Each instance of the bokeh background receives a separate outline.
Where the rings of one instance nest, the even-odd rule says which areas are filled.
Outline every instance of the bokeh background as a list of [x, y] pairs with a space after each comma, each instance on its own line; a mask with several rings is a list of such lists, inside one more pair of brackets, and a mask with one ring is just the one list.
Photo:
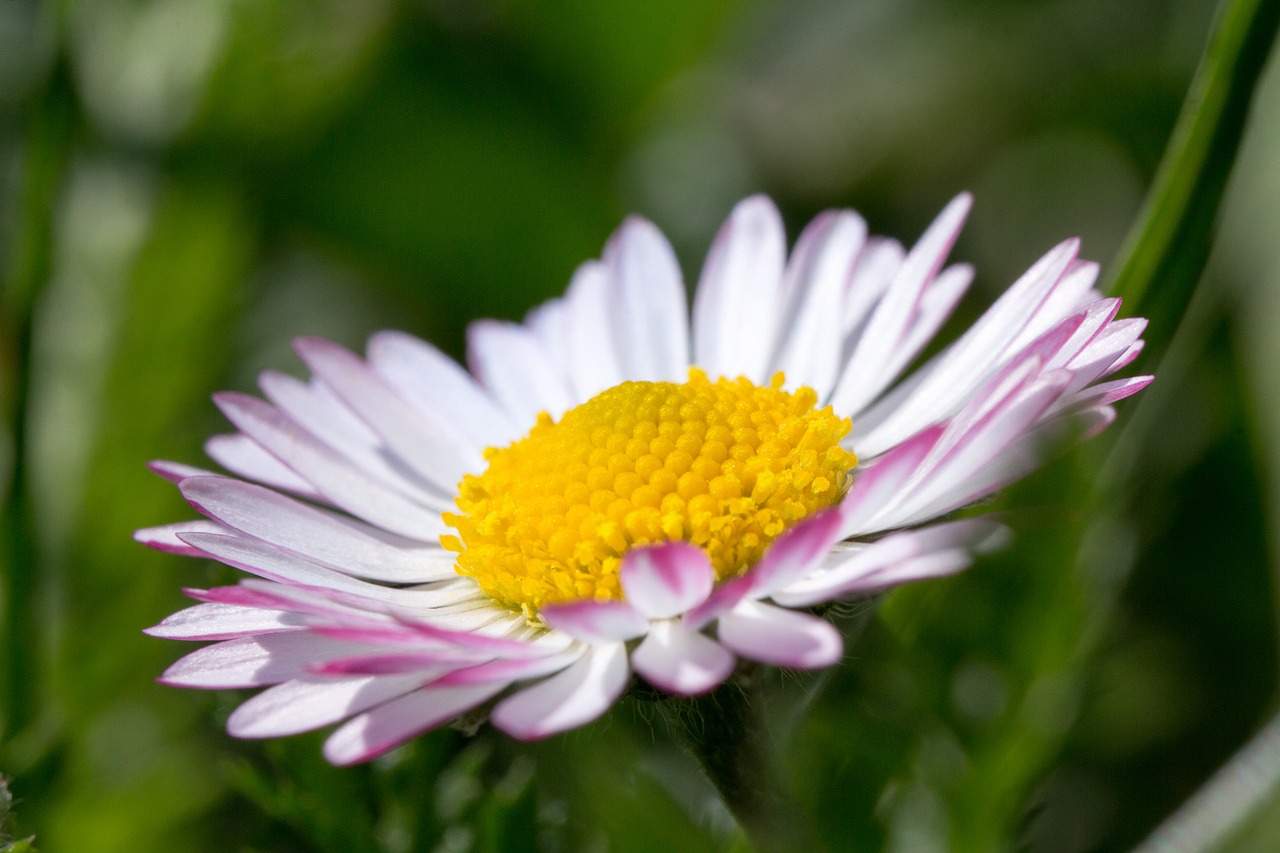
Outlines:
[[[336, 770], [319, 759], [320, 734], [267, 743], [233, 742], [220, 727], [240, 696], [163, 688], [152, 681], [184, 648], [139, 633], [185, 603], [180, 588], [230, 581], [224, 568], [148, 552], [129, 538], [133, 529], [192, 516], [175, 491], [143, 468], [156, 456], [203, 465], [202, 440], [226, 429], [208, 399], [215, 389], [251, 390], [260, 369], [302, 370], [288, 346], [295, 335], [322, 334], [357, 349], [377, 328], [405, 328], [461, 357], [466, 322], [480, 316], [515, 318], [561, 289], [628, 211], [646, 214], [669, 234], [693, 282], [710, 239], [735, 200], [757, 191], [774, 196], [794, 233], [824, 207], [856, 206], [875, 231], [910, 242], [955, 192], [973, 190], [978, 202], [953, 256], [977, 265], [977, 283], [952, 327], [959, 328], [1053, 243], [1079, 234], [1087, 257], [1110, 262], [1139, 210], [1211, 27], [1211, 0], [864, 0], [62, 0], [0, 0], [0, 538], [0, 772], [11, 778], [18, 829], [47, 853], [247, 851], [740, 850], [731, 820], [674, 740], [652, 698], [635, 697], [589, 728], [528, 747], [493, 734], [438, 731], [366, 767]], [[1002, 500], [1019, 538], [965, 575], [850, 606], [837, 615], [849, 638], [846, 664], [824, 675], [769, 675], [772, 735], [820, 832], [834, 850], [1054, 852], [1128, 850], [1206, 781], [1275, 711], [1280, 379], [1280, 72], [1273, 68], [1260, 89], [1205, 277], [1166, 360], [1136, 365], [1160, 376], [1103, 440], [1061, 456]], [[1280, 850], [1280, 819], [1265, 810], [1229, 841], [1232, 851]], [[1080, 487], [1080, 469], [1112, 471], [1104, 498]]]

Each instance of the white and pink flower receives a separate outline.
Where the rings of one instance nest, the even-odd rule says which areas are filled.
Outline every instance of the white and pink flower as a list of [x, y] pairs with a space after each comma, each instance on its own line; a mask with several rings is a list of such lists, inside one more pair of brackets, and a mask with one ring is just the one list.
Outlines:
[[[1002, 528], [988, 519], [939, 520], [1032, 470], [1045, 437], [1072, 423], [1091, 435], [1115, 419], [1111, 404], [1142, 389], [1151, 377], [1106, 380], [1138, 356], [1145, 320], [1115, 318], [1120, 304], [1093, 291], [1097, 265], [1077, 258], [1077, 240], [1064, 241], [1035, 264], [965, 334], [902, 378], [936, 333], [972, 280], [969, 266], [942, 266], [971, 203], [963, 195], [948, 205], [909, 253], [892, 240], [868, 237], [863, 221], [851, 211], [828, 212], [806, 228], [788, 259], [780, 215], [768, 199], [753, 196], [737, 206], [708, 254], [690, 314], [679, 269], [667, 241], [649, 222], [630, 218], [609, 241], [602, 260], [582, 265], [564, 297], [536, 308], [522, 325], [481, 320], [469, 329], [470, 373], [421, 340], [394, 331], [375, 334], [363, 359], [325, 340], [298, 340], [297, 350], [314, 375], [308, 383], [272, 372], [261, 377], [264, 400], [229, 392], [214, 399], [239, 432], [210, 439], [208, 454], [241, 480], [166, 461], [153, 464], [206, 519], [141, 530], [136, 538], [161, 550], [218, 560], [255, 576], [228, 587], [189, 591], [201, 603], [167, 618], [148, 633], [169, 638], [212, 642], [173, 664], [164, 683], [212, 689], [267, 687], [234, 712], [227, 728], [239, 737], [275, 737], [342, 723], [326, 742], [326, 756], [339, 765], [363, 761], [476, 708], [489, 707], [492, 723], [519, 739], [541, 738], [597, 719], [624, 693], [634, 672], [660, 690], [685, 696], [709, 692], [731, 676], [739, 659], [801, 669], [832, 666], [844, 653], [838, 630], [805, 608], [960, 571]], [[522, 609], [491, 597], [476, 580], [455, 571], [455, 554], [441, 546], [462, 478], [486, 471], [486, 448], [502, 448], [528, 434], [543, 411], [555, 419], [626, 381], [680, 383], [691, 368], [764, 386], [779, 371], [854, 425], [842, 444], [859, 458], [842, 499], [801, 519], [769, 542], [761, 559], [720, 580], [706, 550], [684, 541], [630, 541], [620, 553], [620, 597], [582, 596]]]

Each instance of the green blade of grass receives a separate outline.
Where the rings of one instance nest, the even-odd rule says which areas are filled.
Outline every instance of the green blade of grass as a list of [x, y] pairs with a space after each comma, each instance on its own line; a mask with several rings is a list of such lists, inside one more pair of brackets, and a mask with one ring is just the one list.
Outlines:
[[1147, 316], [1152, 322], [1146, 336], [1148, 354], [1163, 355], [1199, 281], [1206, 262], [1224, 192], [1236, 158], [1254, 93], [1280, 24], [1280, 0], [1234, 0], [1221, 6], [1208, 46], [1189, 89], [1170, 142], [1142, 210], [1112, 267], [1113, 273], [1107, 291], [1126, 300], [1128, 313]]

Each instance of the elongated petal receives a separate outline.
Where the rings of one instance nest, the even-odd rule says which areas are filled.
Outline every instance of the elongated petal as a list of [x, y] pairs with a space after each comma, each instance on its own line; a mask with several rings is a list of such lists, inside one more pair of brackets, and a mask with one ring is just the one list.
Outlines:
[[570, 365], [569, 375], [576, 402], [583, 402], [598, 393], [619, 384], [625, 377], [621, 364], [622, 354], [612, 332], [617, 301], [612, 287], [614, 280], [608, 268], [598, 261], [591, 261], [581, 265], [575, 273], [565, 297], [569, 312], [566, 346]]
[[236, 433], [212, 436], [205, 444], [205, 452], [220, 465], [233, 473], [264, 485], [303, 496], [311, 500], [325, 501], [323, 496], [307, 481], [286, 466], [246, 435]]
[[743, 657], [763, 663], [796, 669], [809, 669], [829, 666], [839, 661], [843, 653], [843, 643], [839, 633], [830, 623], [813, 616], [756, 602], [742, 602], [733, 611], [720, 617], [717, 631], [720, 642]]
[[199, 532], [208, 533], [229, 533], [231, 529], [214, 521], [202, 520], [193, 520], [173, 524], [141, 529], [134, 532], [133, 537], [135, 541], [160, 551], [185, 556], [205, 556], [204, 552], [179, 538], [179, 534]]
[[613, 327], [617, 336], [617, 351], [627, 378], [636, 380], [683, 381], [688, 363], [688, 323], [685, 292], [679, 266], [672, 248], [660, 231], [648, 221], [638, 217], [630, 217], [620, 228], [608, 245], [604, 259], [618, 285]]
[[406, 400], [425, 412], [447, 416], [460, 435], [473, 438], [480, 447], [507, 444], [523, 432], [523, 428], [513, 422], [509, 416], [462, 367], [427, 342], [401, 332], [383, 331], [371, 337], [368, 346], [368, 358], [373, 370], [396, 389]]
[[866, 223], [852, 211], [822, 214], [801, 233], [786, 271], [783, 287], [784, 307], [779, 325], [780, 337], [770, 371], [783, 371], [792, 386], [806, 385], [815, 389], [821, 399], [826, 399], [835, 383], [842, 353], [843, 315], [833, 307], [841, 305], [867, 235]]
[[520, 740], [537, 740], [590, 722], [605, 712], [620, 696], [628, 680], [626, 648], [618, 643], [593, 647], [576, 663], [558, 674], [525, 689], [503, 700], [494, 708], [491, 720], [499, 728]]
[[161, 638], [204, 641], [223, 640], [260, 634], [299, 630], [303, 625], [295, 614], [219, 603], [204, 603], [177, 612], [167, 617], [157, 625], [144, 631], [148, 635]]
[[264, 738], [285, 736], [312, 730], [335, 723], [415, 689], [421, 685], [422, 680], [419, 676], [323, 678], [316, 676], [304, 676], [266, 689], [243, 703], [228, 717], [227, 728], [231, 735], [241, 738]]
[[572, 405], [572, 396], [563, 377], [557, 372], [543, 347], [531, 333], [519, 325], [486, 320], [473, 323], [468, 327], [468, 358], [474, 372], [487, 389], [503, 406], [515, 422], [527, 429], [533, 426], [540, 412], [549, 411], [556, 418]]
[[785, 255], [785, 237], [781, 217], [773, 203], [763, 196], [754, 196], [739, 203], [717, 237], [708, 255], [695, 297], [693, 313], [694, 361], [712, 376], [745, 376], [755, 382], [764, 382], [769, 355], [776, 337], [777, 305]]
[[539, 612], [548, 625], [587, 643], [609, 643], [633, 639], [642, 635], [648, 629], [648, 620], [629, 603], [621, 601], [599, 601], [588, 599], [547, 605]]
[[374, 480], [264, 402], [245, 395], [229, 393], [215, 395], [215, 401], [230, 420], [288, 466], [302, 475], [335, 504], [370, 523], [411, 538], [434, 541], [446, 530], [438, 514], [405, 498]]
[[193, 477], [182, 481], [181, 487], [184, 497], [201, 512], [241, 532], [304, 556], [347, 574], [398, 583], [419, 583], [456, 577], [453, 556], [441, 548], [386, 532], [355, 520], [325, 512], [286, 498], [266, 488], [223, 477]]
[[228, 640], [201, 648], [185, 656], [166, 670], [160, 681], [169, 685], [217, 689], [263, 686], [278, 683], [302, 676], [309, 665], [321, 660], [359, 651], [359, 646], [314, 635], [309, 632], [285, 632]]
[[484, 702], [500, 691], [505, 685], [484, 684], [452, 687], [440, 687], [419, 689], [376, 707], [351, 719], [328, 738], [324, 746], [324, 755], [333, 764], [344, 766], [368, 761], [398, 746], [413, 737], [448, 722], [460, 714]]
[[391, 452], [410, 466], [419, 475], [446, 494], [459, 482], [464, 474], [483, 468], [483, 446], [452, 431], [443, 420], [445, 412], [428, 413], [410, 404], [358, 357], [340, 346], [319, 338], [299, 338], [294, 348], [313, 373], [345, 401], [355, 414], [379, 435]]
[[899, 356], [924, 294], [954, 242], [972, 204], [971, 196], [962, 193], [940, 213], [905, 259], [889, 289], [874, 311], [832, 396], [831, 403], [840, 412], [858, 412], [892, 381], [905, 361]]
[[764, 597], [810, 571], [841, 537], [842, 517], [839, 511], [829, 510], [813, 515], [786, 531], [771, 544], [763, 557], [746, 575], [751, 578], [753, 596]]

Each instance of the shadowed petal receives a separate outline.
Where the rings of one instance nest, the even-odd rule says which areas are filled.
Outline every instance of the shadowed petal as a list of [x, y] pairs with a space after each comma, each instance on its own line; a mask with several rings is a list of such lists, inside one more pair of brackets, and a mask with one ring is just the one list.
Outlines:
[[678, 622], [664, 621], [654, 625], [647, 637], [632, 654], [631, 661], [635, 670], [651, 684], [669, 692], [687, 696], [698, 695], [714, 689], [732, 673], [735, 663], [733, 655], [718, 643], [700, 633], [688, 630]]
[[817, 617], [756, 602], [740, 603], [733, 611], [720, 617], [718, 624], [718, 637], [722, 643], [743, 657], [763, 663], [796, 669], [809, 669], [829, 666], [839, 661], [843, 653], [843, 643], [839, 632], [829, 623]]
[[536, 740], [592, 721], [605, 712], [620, 696], [628, 680], [626, 648], [618, 643], [593, 647], [576, 663], [558, 674], [521, 691], [500, 702], [494, 709], [491, 720], [499, 728], [520, 740]]

